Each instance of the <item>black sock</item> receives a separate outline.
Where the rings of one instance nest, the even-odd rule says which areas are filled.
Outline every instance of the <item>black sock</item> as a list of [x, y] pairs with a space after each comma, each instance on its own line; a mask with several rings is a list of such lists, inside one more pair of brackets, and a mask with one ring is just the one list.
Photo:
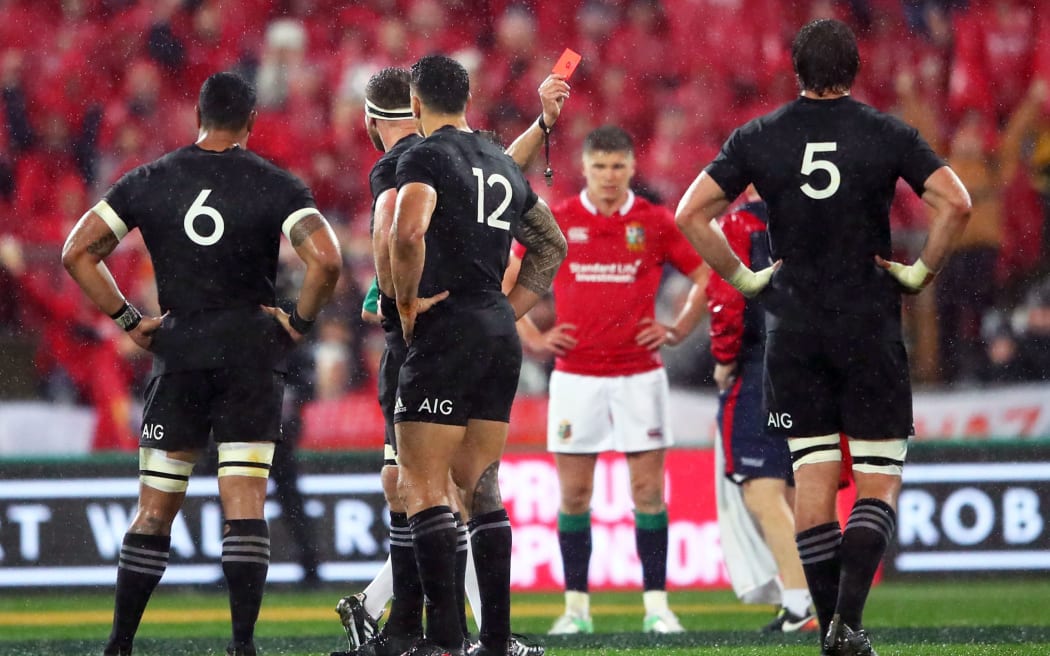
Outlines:
[[827, 634], [828, 626], [837, 606], [841, 562], [840, 558], [842, 535], [838, 522], [830, 522], [802, 531], [795, 536], [800, 558], [820, 625], [821, 639]]
[[390, 614], [383, 629], [389, 633], [400, 637], [422, 635], [423, 593], [417, 566], [407, 514], [391, 512], [390, 541], [390, 552], [394, 595], [391, 603]]
[[499, 653], [505, 653], [507, 642], [510, 637], [510, 578], [512, 543], [512, 530], [506, 510], [502, 508], [475, 517], [470, 520], [471, 545], [476, 563], [482, 563], [483, 567], [476, 568], [482, 605], [480, 622], [480, 640], [484, 646]]
[[119, 559], [116, 586], [113, 627], [106, 648], [107, 652], [118, 648], [131, 646], [143, 613], [152, 593], [163, 576], [169, 558], [170, 536], [150, 535], [127, 532], [124, 537]]
[[255, 625], [259, 614], [270, 560], [270, 545], [268, 527], [264, 519], [226, 520], [223, 540], [222, 567], [228, 586], [231, 614], [233, 639], [234, 643], [246, 645], [253, 643]]
[[455, 581], [456, 551], [458, 538], [455, 520], [451, 508], [447, 506], [436, 506], [424, 510], [412, 516], [409, 520], [417, 565], [425, 597], [427, 620], [426, 636], [442, 648], [461, 649], [464, 637], [460, 627]]
[[461, 514], [457, 511], [454, 515], [457, 528], [456, 575], [456, 581], [457, 603], [463, 636], [470, 635], [466, 617], [466, 601], [465, 580], [469, 554], [468, 550], [469, 532], [467, 526], [463, 524]]
[[592, 550], [591, 521], [590, 511], [581, 514], [575, 515], [558, 512], [558, 538], [563, 561], [563, 567], [566, 591], [588, 592], [589, 563]]
[[645, 591], [666, 589], [667, 553], [668, 549], [668, 515], [666, 510], [655, 514], [635, 513], [636, 537], [636, 548], [641, 562], [643, 574], [643, 587]]
[[842, 536], [841, 551], [841, 570], [838, 594], [837, 610], [844, 624], [855, 630], [861, 629], [863, 610], [874, 576], [895, 529], [895, 512], [890, 506], [880, 500], [869, 498], [856, 500]]

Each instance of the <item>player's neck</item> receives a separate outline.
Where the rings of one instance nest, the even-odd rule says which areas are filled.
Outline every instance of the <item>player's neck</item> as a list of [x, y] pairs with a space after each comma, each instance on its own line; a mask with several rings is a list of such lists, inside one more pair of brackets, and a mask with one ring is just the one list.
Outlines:
[[380, 127], [380, 137], [383, 143], [385, 150], [388, 151], [395, 145], [407, 136], [418, 134], [414, 121], [400, 121], [388, 127]]
[[818, 93], [810, 90], [803, 90], [801, 96], [809, 99], [818, 100], [834, 100], [851, 95], [849, 89], [843, 91], [843, 90], [826, 91], [822, 93]]
[[597, 198], [588, 191], [585, 190], [587, 200], [591, 202], [600, 216], [610, 217], [619, 212], [628, 200], [629, 194], [625, 192], [624, 194], [612, 200]]
[[245, 131], [233, 132], [225, 130], [220, 130], [201, 128], [196, 141], [196, 146], [204, 150], [218, 152], [222, 152], [236, 147], [245, 148], [249, 133]]
[[431, 114], [429, 113], [424, 115], [420, 121], [420, 125], [421, 131], [424, 136], [429, 136], [439, 129], [446, 126], [450, 126], [462, 131], [471, 131], [465, 117], [465, 114]]

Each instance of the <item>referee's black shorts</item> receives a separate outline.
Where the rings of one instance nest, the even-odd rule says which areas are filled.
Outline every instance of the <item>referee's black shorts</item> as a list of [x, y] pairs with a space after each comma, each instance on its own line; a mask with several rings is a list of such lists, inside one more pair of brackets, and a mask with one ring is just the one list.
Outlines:
[[903, 342], [876, 334], [818, 335], [787, 330], [776, 330], [768, 332], [765, 357], [764, 394], [767, 429], [789, 437], [808, 437], [840, 433], [860, 439], [907, 438], [913, 433], [912, 397], [907, 356]]

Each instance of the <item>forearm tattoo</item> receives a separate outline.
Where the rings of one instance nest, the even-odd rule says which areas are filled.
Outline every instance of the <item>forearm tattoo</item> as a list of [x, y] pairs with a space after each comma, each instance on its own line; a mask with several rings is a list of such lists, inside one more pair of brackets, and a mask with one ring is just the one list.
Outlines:
[[499, 465], [498, 461], [492, 463], [487, 467], [479, 478], [471, 497], [470, 513], [475, 516], [498, 510], [503, 507], [498, 481], [498, 471]]
[[294, 247], [298, 247], [311, 235], [318, 230], [324, 227], [326, 222], [320, 214], [312, 214], [297, 221], [288, 234], [291, 242]]
[[525, 288], [538, 294], [543, 294], [549, 289], [559, 266], [567, 254], [567, 244], [555, 219], [546, 203], [540, 200], [523, 217], [521, 221], [516, 223], [515, 238], [526, 247], [526, 252], [522, 258], [518, 281]]
[[109, 255], [115, 249], [119, 242], [119, 240], [113, 232], [108, 232], [91, 243], [87, 247], [87, 252], [102, 259]]

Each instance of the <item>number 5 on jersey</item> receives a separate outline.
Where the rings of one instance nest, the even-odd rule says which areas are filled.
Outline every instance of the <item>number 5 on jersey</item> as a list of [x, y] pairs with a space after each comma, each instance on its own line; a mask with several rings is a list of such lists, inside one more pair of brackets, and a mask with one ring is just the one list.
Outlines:
[[[191, 241], [202, 246], [211, 246], [220, 240], [224, 232], [224, 223], [222, 215], [214, 208], [204, 204], [212, 190], [204, 188], [198, 195], [184, 217], [184, 230]], [[213, 223], [213, 229], [210, 235], [202, 235], [196, 229], [194, 223], [197, 217], [208, 217]]]
[[477, 223], [487, 223], [488, 226], [504, 230], [510, 230], [510, 223], [500, 218], [510, 205], [512, 198], [512, 188], [508, 179], [500, 173], [492, 173], [487, 180], [487, 185], [491, 187], [496, 185], [503, 186], [506, 195], [503, 200], [495, 210], [486, 217], [484, 213], [485, 205], [485, 188], [486, 182], [483, 170], [474, 166], [472, 170], [478, 181], [478, 206]]
[[801, 168], [801, 174], [808, 176], [819, 170], [825, 171], [829, 177], [828, 185], [819, 189], [814, 187], [807, 182], [800, 187], [803, 193], [816, 200], [826, 199], [834, 195], [839, 188], [841, 181], [840, 171], [834, 163], [825, 159], [815, 159], [814, 155], [818, 153], [833, 152], [837, 151], [837, 142], [807, 142]]

